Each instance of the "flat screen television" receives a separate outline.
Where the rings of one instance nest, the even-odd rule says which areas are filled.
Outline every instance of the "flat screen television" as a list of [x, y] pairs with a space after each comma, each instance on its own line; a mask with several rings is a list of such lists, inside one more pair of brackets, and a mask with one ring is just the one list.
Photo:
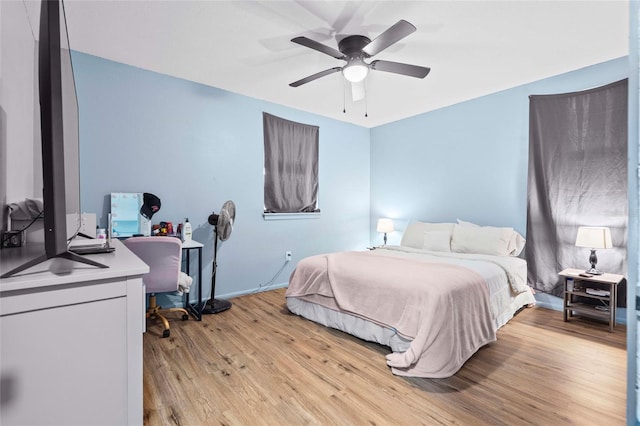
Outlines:
[[[70, 212], [80, 218], [79, 185], [78, 107], [63, 4], [61, 0], [44, 0], [41, 2], [38, 47], [38, 87], [40, 112], [43, 194], [44, 247], [45, 253], [3, 274], [2, 279], [11, 276], [52, 258], [63, 258], [103, 268], [108, 266], [68, 251], [69, 241], [67, 230], [67, 216]], [[67, 198], [67, 188], [71, 189]]]

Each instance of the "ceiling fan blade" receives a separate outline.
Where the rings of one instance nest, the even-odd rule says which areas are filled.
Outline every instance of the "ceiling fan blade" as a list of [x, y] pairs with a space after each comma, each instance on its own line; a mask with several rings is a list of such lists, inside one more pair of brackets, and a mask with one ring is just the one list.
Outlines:
[[305, 84], [312, 81], [330, 74], [341, 71], [343, 69], [340, 67], [335, 67], [317, 73], [289, 84], [292, 87], [297, 87], [303, 84]]
[[430, 68], [407, 64], [381, 60], [376, 60], [371, 62], [370, 68], [374, 70], [388, 72], [410, 76], [418, 78], [424, 78], [430, 72]]
[[365, 81], [363, 80], [359, 82], [352, 82], [351, 84], [352, 96], [352, 100], [355, 102], [359, 101], [365, 98]]
[[403, 38], [416, 31], [416, 27], [404, 20], [400, 20], [377, 37], [365, 46], [362, 51], [370, 57], [375, 55]]
[[337, 59], [345, 59], [345, 55], [339, 51], [331, 47], [327, 46], [323, 44], [310, 39], [306, 37], [301, 36], [292, 39], [291, 41], [301, 45], [315, 50], [333, 57]]

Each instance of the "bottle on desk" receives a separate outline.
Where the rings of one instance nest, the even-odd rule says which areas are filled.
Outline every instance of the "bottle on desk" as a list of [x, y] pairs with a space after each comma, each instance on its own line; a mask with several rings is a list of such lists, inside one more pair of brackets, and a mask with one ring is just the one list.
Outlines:
[[182, 238], [184, 242], [191, 241], [192, 239], [192, 227], [188, 219], [189, 218], [186, 218], [182, 228]]

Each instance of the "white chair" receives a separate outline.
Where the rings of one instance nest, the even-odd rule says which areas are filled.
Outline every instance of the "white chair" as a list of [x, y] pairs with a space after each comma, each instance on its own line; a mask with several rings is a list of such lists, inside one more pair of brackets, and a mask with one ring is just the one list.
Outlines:
[[162, 338], [170, 336], [170, 326], [168, 321], [162, 314], [169, 312], [182, 312], [182, 320], [187, 320], [189, 316], [187, 311], [182, 308], [174, 308], [162, 309], [156, 302], [156, 293], [177, 292], [181, 270], [182, 245], [178, 237], [153, 236], [149, 237], [132, 237], [122, 241], [128, 248], [149, 266], [150, 272], [143, 276], [143, 282], [149, 295], [149, 304], [146, 314], [146, 318], [159, 319], [163, 324], [164, 328]]

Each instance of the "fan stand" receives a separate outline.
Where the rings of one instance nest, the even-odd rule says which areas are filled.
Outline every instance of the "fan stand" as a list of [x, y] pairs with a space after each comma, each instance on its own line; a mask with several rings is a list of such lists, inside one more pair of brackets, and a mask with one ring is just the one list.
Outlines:
[[202, 315], [211, 314], [216, 314], [227, 310], [231, 308], [232, 304], [230, 301], [219, 299], [214, 299], [215, 292], [217, 269], [217, 258], [218, 236], [217, 226], [215, 226], [215, 233], [214, 237], [215, 241], [214, 246], [214, 252], [213, 265], [212, 278], [211, 299], [207, 301], [201, 313]]

